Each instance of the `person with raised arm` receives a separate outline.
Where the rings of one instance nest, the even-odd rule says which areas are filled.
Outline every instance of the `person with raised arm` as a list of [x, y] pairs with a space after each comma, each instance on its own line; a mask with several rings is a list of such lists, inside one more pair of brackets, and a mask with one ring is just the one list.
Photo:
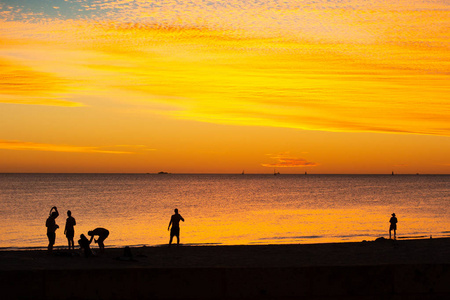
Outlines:
[[56, 219], [59, 215], [58, 211], [56, 206], [53, 206], [50, 211], [49, 216], [46, 221], [47, 233], [48, 241], [49, 239], [48, 249], [47, 253], [50, 254], [52, 253], [53, 247], [55, 243], [56, 237], [56, 231], [59, 227], [56, 223]]

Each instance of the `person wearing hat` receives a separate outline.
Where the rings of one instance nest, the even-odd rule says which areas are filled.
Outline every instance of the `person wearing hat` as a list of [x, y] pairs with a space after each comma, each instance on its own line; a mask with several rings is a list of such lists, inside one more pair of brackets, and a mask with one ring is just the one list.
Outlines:
[[395, 213], [393, 213], [391, 218], [390, 219], [389, 238], [390, 240], [391, 238], [391, 231], [394, 230], [394, 240], [396, 239], [396, 235], [397, 223], [398, 221], [396, 217]]

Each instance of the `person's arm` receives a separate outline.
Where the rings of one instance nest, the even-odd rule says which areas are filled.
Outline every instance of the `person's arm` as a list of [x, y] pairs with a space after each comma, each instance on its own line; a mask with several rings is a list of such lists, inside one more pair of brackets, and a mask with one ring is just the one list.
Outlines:
[[171, 219], [168, 226], [168, 230], [170, 230], [170, 227], [172, 223], [172, 217]]
[[56, 219], [59, 215], [59, 213], [56, 206], [55, 205], [54, 209], [56, 213], [54, 220], [55, 220], [54, 222], [55, 232], [59, 227], [60, 226], [56, 224]]
[[66, 234], [67, 230], [68, 222], [66, 221], [65, 229], [64, 230], [64, 234]]
[[89, 244], [91, 244], [93, 239], [94, 239], [94, 235], [91, 235], [91, 237], [89, 241]]
[[180, 215], [180, 219], [184, 222], [185, 221], [183, 217]]

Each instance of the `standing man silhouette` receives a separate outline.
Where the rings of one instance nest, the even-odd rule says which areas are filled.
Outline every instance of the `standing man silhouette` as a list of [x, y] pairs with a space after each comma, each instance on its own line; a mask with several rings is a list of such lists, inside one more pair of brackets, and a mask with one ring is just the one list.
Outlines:
[[[176, 236], [177, 238], [177, 247], [179, 244], [180, 240], [179, 235], [180, 231], [180, 227], [179, 226], [180, 220], [184, 222], [184, 218], [178, 213], [178, 209], [176, 209], [174, 210], [175, 214], [171, 216], [171, 219], [168, 228], [169, 231], [170, 229], [170, 236], [169, 247], [172, 243], [173, 237]], [[172, 224], [172, 228], [170, 228], [171, 226]]]
[[397, 223], [398, 221], [396, 217], [395, 213], [393, 213], [391, 218], [390, 219], [389, 238], [390, 240], [391, 238], [391, 231], [394, 230], [394, 240], [396, 239], [396, 235]]
[[72, 217], [71, 212], [69, 209], [67, 212], [68, 219], [67, 217], [66, 222], [64, 233], [66, 236], [68, 240], [68, 245], [70, 251], [71, 247], [72, 245], [72, 250], [74, 250], [74, 227], [76, 224], [76, 220]]
[[59, 227], [56, 223], [56, 219], [59, 215], [56, 205], [52, 207], [49, 214], [50, 214], [46, 221], [47, 233], [48, 241], [49, 239], [48, 249], [47, 253], [50, 254], [52, 253], [53, 247], [55, 243], [56, 235], [56, 231]]

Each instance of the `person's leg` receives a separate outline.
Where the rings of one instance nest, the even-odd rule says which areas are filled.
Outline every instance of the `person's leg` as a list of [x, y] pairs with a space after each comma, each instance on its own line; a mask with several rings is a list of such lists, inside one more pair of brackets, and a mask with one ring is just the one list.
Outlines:
[[105, 240], [105, 237], [102, 236], [101, 235], [97, 241], [98, 244], [100, 249], [100, 252], [104, 252], [104, 245], [103, 241]]
[[391, 228], [389, 231], [389, 239], [391, 239]]
[[396, 229], [394, 229], [394, 241], [396, 238]]
[[175, 236], [177, 237], [177, 246], [179, 246], [180, 240], [179, 235]]
[[172, 244], [173, 236], [174, 235], [170, 235], [169, 246]]
[[53, 246], [55, 242], [55, 233], [49, 233], [47, 234], [49, 242], [48, 247], [48, 253], [51, 254], [52, 252]]

